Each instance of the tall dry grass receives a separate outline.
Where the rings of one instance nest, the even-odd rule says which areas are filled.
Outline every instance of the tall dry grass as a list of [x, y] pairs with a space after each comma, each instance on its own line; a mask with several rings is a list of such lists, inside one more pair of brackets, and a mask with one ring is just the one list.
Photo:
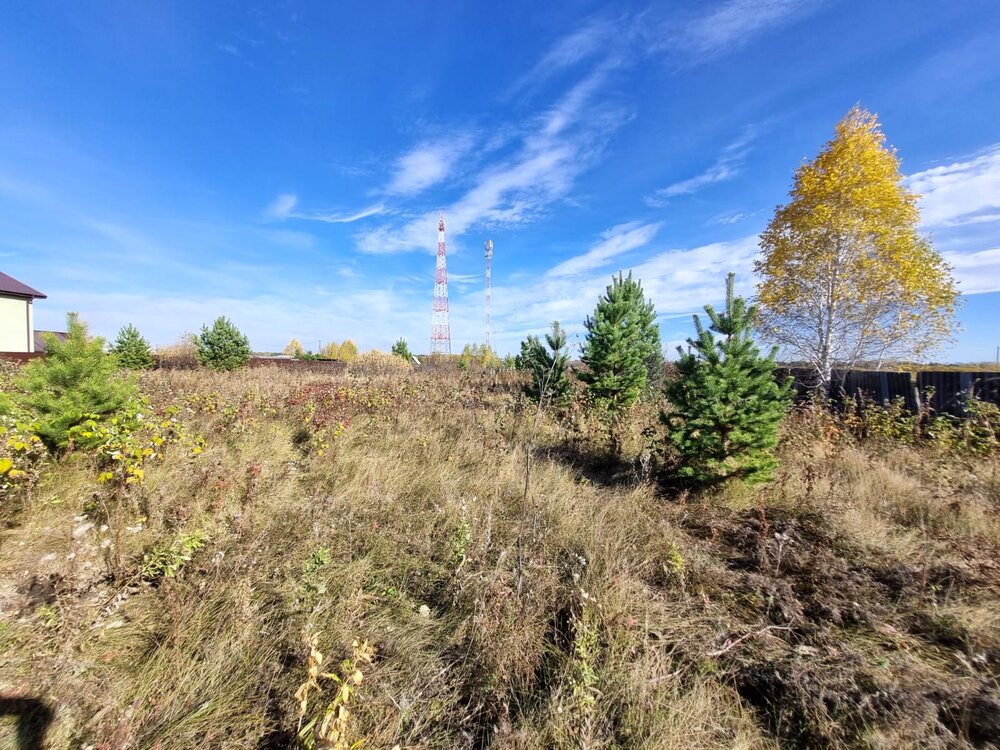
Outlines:
[[[259, 369], [226, 374], [182, 370], [146, 373], [142, 383], [158, 418], [175, 415], [188, 435], [205, 437], [200, 454], [173, 444], [118, 506], [105, 504], [92, 457], [80, 453], [49, 465], [29, 504], [7, 518], [0, 549], [0, 688], [6, 694], [41, 697], [56, 708], [48, 746], [119, 748], [293, 748], [300, 722], [296, 691], [305, 681], [313, 646], [333, 674], [361, 640], [375, 647], [340, 729], [372, 748], [751, 748], [787, 746], [925, 746], [970, 743], [985, 720], [948, 721], [990, 686], [998, 652], [995, 579], [971, 569], [968, 551], [996, 560], [996, 465], [986, 458], [971, 462], [906, 447], [874, 455], [861, 443], [827, 439], [807, 421], [789, 423], [782, 473], [772, 485], [752, 492], [735, 487], [695, 494], [656, 481], [669, 457], [652, 451], [656, 403], [637, 416], [621, 459], [608, 455], [606, 435], [581, 412], [537, 412], [523, 399], [516, 375], [369, 371], [330, 378], [287, 370]], [[169, 576], [151, 575], [145, 562], [194, 534], [207, 540]], [[304, 720], [321, 720], [339, 690], [334, 680], [319, 680]], [[525, 450], [531, 454], [530, 483], [525, 494]], [[840, 625], [820, 608], [836, 604]], [[944, 720], [926, 712], [936, 702]]]

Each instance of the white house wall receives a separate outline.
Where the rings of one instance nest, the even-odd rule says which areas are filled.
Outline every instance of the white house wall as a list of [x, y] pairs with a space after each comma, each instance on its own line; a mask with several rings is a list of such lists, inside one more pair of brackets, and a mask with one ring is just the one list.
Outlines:
[[35, 348], [34, 343], [34, 329], [33, 314], [34, 304], [33, 300], [29, 300], [26, 305], [27, 311], [27, 325], [26, 329], [27, 333], [27, 352], [34, 352]]
[[33, 333], [32, 329], [31, 306], [27, 299], [21, 298], [0, 296], [0, 352], [28, 352], [33, 351]]

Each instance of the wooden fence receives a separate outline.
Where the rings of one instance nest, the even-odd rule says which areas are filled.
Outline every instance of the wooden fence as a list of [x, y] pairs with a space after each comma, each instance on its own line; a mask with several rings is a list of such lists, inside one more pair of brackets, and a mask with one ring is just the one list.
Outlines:
[[[1000, 406], [1000, 371], [922, 371], [917, 373], [852, 370], [848, 371], [834, 371], [833, 384], [828, 395], [834, 402], [845, 403], [863, 397], [884, 405], [900, 398], [911, 412], [919, 411], [922, 406], [930, 407], [934, 412], [964, 416], [967, 399], [971, 396]], [[798, 397], [803, 400], [815, 391], [815, 371], [788, 367], [780, 372], [793, 378]]]

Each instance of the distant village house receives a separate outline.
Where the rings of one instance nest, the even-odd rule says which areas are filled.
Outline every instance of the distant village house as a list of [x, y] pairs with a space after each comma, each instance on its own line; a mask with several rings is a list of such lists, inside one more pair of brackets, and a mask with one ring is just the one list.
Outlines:
[[33, 303], [35, 299], [45, 299], [46, 295], [0, 271], [0, 352], [9, 353], [32, 353], [40, 350], [35, 341], [41, 339], [40, 332], [36, 332], [33, 327]]

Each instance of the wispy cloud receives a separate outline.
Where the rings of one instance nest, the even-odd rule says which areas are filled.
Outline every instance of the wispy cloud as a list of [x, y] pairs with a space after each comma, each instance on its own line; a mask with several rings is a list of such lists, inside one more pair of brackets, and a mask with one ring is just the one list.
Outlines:
[[529, 72], [517, 80], [508, 93], [508, 98], [526, 89], [536, 88], [555, 74], [607, 52], [609, 40], [615, 39], [616, 32], [621, 32], [622, 23], [617, 23], [607, 18], [592, 18], [580, 27], [556, 40], [550, 48], [532, 68]]
[[385, 212], [385, 204], [375, 204], [353, 212], [307, 211], [295, 211], [299, 201], [295, 194], [280, 194], [269, 204], [264, 213], [266, 218], [279, 221], [294, 219], [317, 221], [328, 223], [350, 223]]
[[975, 252], [965, 253], [949, 252], [943, 253], [943, 257], [953, 268], [953, 272], [959, 283], [960, 289], [963, 294], [972, 294], [994, 292], [1000, 291], [1000, 247]]
[[[634, 265], [628, 265], [569, 276], [548, 272], [533, 284], [506, 285], [494, 288], [494, 317], [500, 333], [497, 339], [509, 349], [516, 348], [517, 336], [523, 338], [524, 332], [537, 330], [549, 321], [557, 319], [563, 322], [571, 333], [581, 334], [583, 319], [592, 312], [595, 302], [607, 285], [611, 276], [619, 270], [630, 272], [641, 281], [647, 297], [653, 301], [667, 338], [679, 338], [691, 333], [688, 314], [701, 311], [703, 305], [720, 301], [724, 296], [726, 274], [731, 271], [737, 273], [737, 294], [751, 295], [753, 290], [752, 262], [759, 251], [757, 235], [750, 235], [737, 240], [659, 252]], [[504, 342], [504, 335], [510, 336], [509, 342]]]
[[816, 7], [818, 3], [807, 0], [729, 0], [712, 10], [683, 24], [680, 30], [668, 38], [671, 45], [698, 58], [711, 57], [741, 46], [758, 34], [786, 23]]
[[[463, 161], [476, 146], [477, 138], [466, 129], [456, 128], [453, 135], [419, 143], [398, 158], [390, 182], [380, 191], [387, 199], [416, 196], [454, 176], [472, 182], [464, 194], [444, 206], [450, 238], [455, 240], [472, 227], [519, 225], [537, 219], [556, 201], [567, 200], [580, 174], [597, 162], [607, 139], [630, 118], [622, 105], [613, 105], [600, 97], [613, 76], [647, 57], [678, 49], [699, 54], [722, 52], [725, 46], [736, 47], [740, 33], [745, 38], [786, 20], [815, 2], [730, 0], [708, 13], [682, 21], [649, 13], [594, 17], [559, 39], [513, 87], [514, 92], [554, 79], [556, 73], [574, 71], [578, 80], [541, 113], [521, 122], [491, 123], [493, 130], [504, 133], [503, 149], [494, 150], [480, 143], [474, 171]], [[383, 254], [423, 249], [433, 252], [437, 210], [440, 204], [409, 212], [388, 209], [382, 204], [345, 216], [288, 209], [286, 218], [348, 221], [391, 212], [403, 220], [363, 230], [355, 236], [356, 248], [365, 253]], [[718, 160], [701, 174], [670, 185], [648, 197], [649, 205], [661, 205], [665, 200], [731, 178], [739, 172], [754, 134], [749, 130], [723, 151]], [[580, 77], [578, 69], [585, 66], [586, 72]]]
[[388, 193], [396, 195], [412, 195], [441, 182], [451, 173], [456, 163], [472, 146], [472, 138], [467, 135], [458, 135], [446, 141], [421, 144], [399, 158], [395, 166], [395, 173], [387, 189]]
[[549, 276], [565, 276], [577, 274], [604, 266], [612, 259], [629, 251], [645, 246], [653, 239], [660, 227], [661, 223], [642, 224], [632, 222], [613, 227], [602, 233], [601, 240], [587, 252], [562, 262], [548, 271]]
[[220, 42], [216, 44], [216, 48], [221, 51], [236, 57], [241, 57], [240, 50], [234, 45], [230, 43], [224, 42]]
[[336, 224], [341, 223], [351, 223], [366, 218], [382, 214], [386, 210], [384, 204], [378, 203], [351, 213], [336, 213], [319, 211], [311, 213], [294, 214], [293, 217], [304, 219]]
[[700, 174], [674, 183], [658, 190], [644, 199], [647, 205], [654, 207], [664, 206], [670, 198], [695, 192], [713, 184], [730, 179], [738, 175], [750, 150], [750, 145], [755, 136], [754, 128], [748, 128], [745, 133], [726, 147], [713, 164]]
[[724, 213], [717, 216], [710, 220], [711, 224], [729, 225], [737, 223], [747, 217], [747, 213], [738, 211], [734, 212]]
[[[566, 196], [581, 173], [594, 163], [606, 138], [625, 122], [625, 115], [619, 110], [606, 107], [595, 101], [595, 94], [612, 70], [612, 64], [600, 64], [573, 86], [540, 116], [529, 120], [522, 129], [525, 133], [511, 155], [477, 171], [470, 188], [444, 209], [450, 238], [458, 237], [474, 226], [511, 226], [525, 223], [539, 217], [550, 204]], [[436, 211], [430, 210], [418, 214], [402, 225], [385, 225], [357, 234], [357, 248], [366, 253], [387, 253], [434, 248]]]
[[922, 223], [929, 227], [943, 227], [990, 222], [1000, 220], [1000, 144], [996, 144], [969, 159], [921, 171], [910, 175], [907, 181], [909, 188], [922, 195], [920, 203]]
[[265, 215], [269, 218], [279, 220], [289, 219], [298, 201], [296, 194], [279, 194], [265, 210]]
[[483, 278], [483, 274], [461, 274], [449, 273], [448, 278], [450, 284], [453, 283], [463, 287], [481, 282]]

